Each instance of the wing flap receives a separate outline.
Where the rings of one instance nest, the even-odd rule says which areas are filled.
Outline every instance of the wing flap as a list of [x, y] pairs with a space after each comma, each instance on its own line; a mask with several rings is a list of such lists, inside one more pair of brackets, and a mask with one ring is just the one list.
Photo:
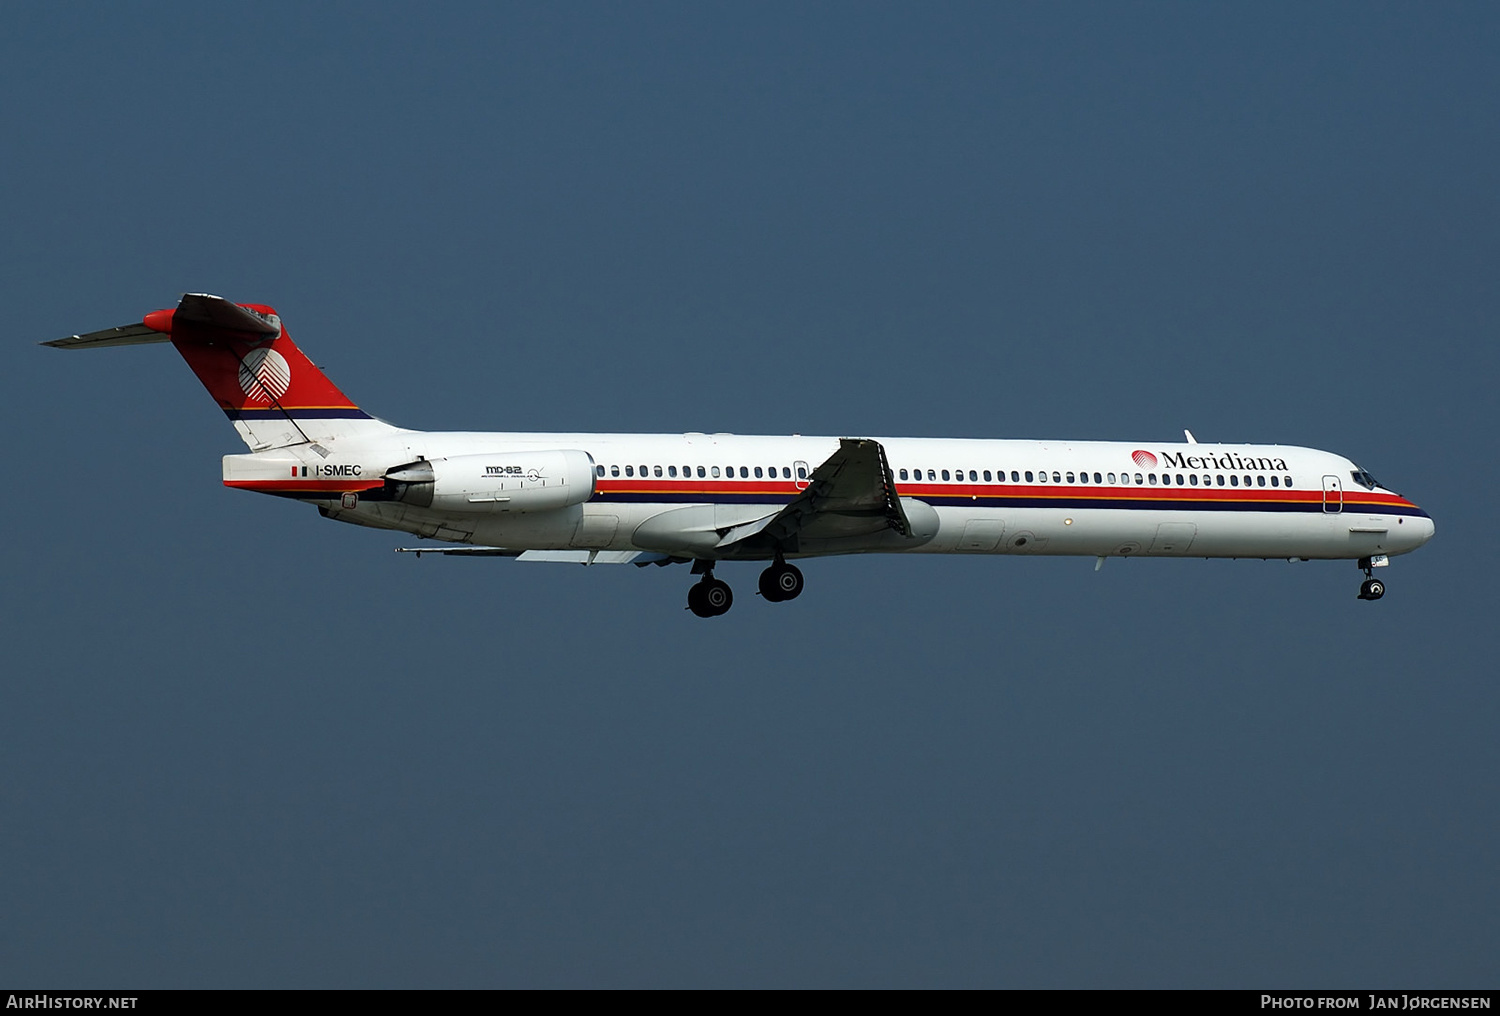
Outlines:
[[633, 564], [640, 566], [671, 563], [675, 559], [665, 554], [635, 551], [581, 550], [521, 550], [488, 546], [461, 546], [457, 547], [410, 547], [396, 548], [394, 552], [416, 554], [419, 558], [424, 554], [439, 554], [447, 556], [480, 557], [505, 557], [527, 562], [594, 564]]

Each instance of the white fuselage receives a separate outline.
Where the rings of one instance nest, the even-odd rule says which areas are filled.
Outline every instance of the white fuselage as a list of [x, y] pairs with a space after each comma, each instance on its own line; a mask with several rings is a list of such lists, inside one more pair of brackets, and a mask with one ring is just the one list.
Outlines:
[[[1434, 535], [1432, 519], [1412, 502], [1374, 483], [1349, 458], [1293, 446], [900, 438], [878, 438], [915, 535], [898, 543], [873, 539], [816, 543], [789, 549], [788, 557], [835, 553], [883, 552], [1357, 559], [1410, 552]], [[350, 435], [313, 451], [304, 446], [225, 457], [225, 483], [315, 502], [332, 518], [453, 542], [519, 549], [637, 550], [711, 560], [742, 555], [716, 549], [722, 533], [778, 512], [807, 486], [807, 476], [839, 448], [838, 438], [786, 436], [419, 432], [393, 429], [378, 435]], [[579, 491], [581, 503], [540, 511], [508, 510], [503, 499], [479, 499], [457, 511], [380, 499], [378, 479], [405, 462], [559, 450], [582, 451], [593, 461], [592, 492]], [[308, 483], [269, 482], [301, 471], [328, 493], [308, 493]]]

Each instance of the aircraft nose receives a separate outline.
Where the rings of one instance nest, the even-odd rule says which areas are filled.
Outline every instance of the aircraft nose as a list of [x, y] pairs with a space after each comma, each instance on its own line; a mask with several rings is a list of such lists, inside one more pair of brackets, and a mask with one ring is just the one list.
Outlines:
[[1431, 539], [1435, 532], [1435, 525], [1431, 517], [1424, 515], [1406, 518], [1407, 528], [1406, 538], [1411, 541], [1414, 548], [1423, 545]]

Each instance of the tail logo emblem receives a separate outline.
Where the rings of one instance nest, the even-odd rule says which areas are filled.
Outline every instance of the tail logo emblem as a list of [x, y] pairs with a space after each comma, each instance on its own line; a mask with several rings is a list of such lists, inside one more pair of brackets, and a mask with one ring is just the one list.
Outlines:
[[238, 378], [241, 389], [250, 402], [269, 404], [278, 400], [286, 393], [290, 384], [290, 368], [285, 358], [273, 349], [263, 347], [249, 350], [242, 360], [239, 369]]
[[1154, 468], [1158, 461], [1156, 456], [1148, 451], [1142, 450], [1137, 450], [1132, 453], [1132, 458], [1136, 465], [1145, 468]]

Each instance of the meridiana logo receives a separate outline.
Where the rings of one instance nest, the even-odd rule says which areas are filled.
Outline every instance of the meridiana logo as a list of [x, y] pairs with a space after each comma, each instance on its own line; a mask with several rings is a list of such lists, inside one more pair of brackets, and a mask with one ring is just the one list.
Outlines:
[[1132, 453], [1132, 458], [1137, 466], [1148, 469], [1156, 467], [1158, 462], [1157, 458], [1153, 453], [1143, 450], [1137, 450]]
[[268, 405], [280, 399], [288, 390], [290, 383], [290, 369], [285, 357], [268, 347], [250, 349], [240, 362], [238, 377], [240, 387], [249, 401]]

